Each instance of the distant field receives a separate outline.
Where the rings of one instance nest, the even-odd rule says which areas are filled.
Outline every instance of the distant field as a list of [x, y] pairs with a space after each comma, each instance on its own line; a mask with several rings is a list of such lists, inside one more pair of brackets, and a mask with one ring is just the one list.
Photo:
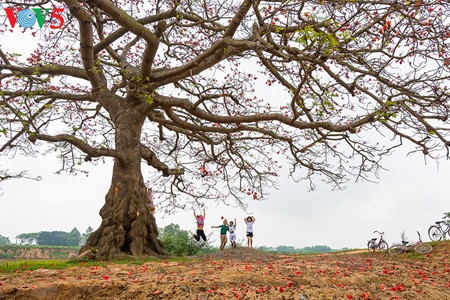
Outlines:
[[0, 260], [4, 260], [41, 259], [68, 259], [76, 257], [80, 248], [81, 247], [67, 246], [41, 246], [19, 245], [2, 245], [0, 248]]

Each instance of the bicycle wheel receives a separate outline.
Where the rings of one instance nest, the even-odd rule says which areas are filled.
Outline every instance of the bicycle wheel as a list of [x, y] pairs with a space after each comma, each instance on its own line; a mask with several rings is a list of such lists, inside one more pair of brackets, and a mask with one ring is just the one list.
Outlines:
[[368, 251], [370, 252], [374, 252], [375, 250], [375, 246], [376, 246], [374, 241], [370, 240], [369, 242], [368, 240], [367, 247]]
[[388, 251], [388, 247], [389, 248], [387, 243], [383, 241], [382, 241], [378, 247], [375, 249], [383, 253], [386, 253]]
[[430, 240], [435, 241], [439, 241], [443, 238], [444, 234], [443, 230], [438, 226], [434, 225], [433, 225], [429, 227], [428, 233]]
[[402, 245], [395, 245], [391, 246], [388, 250], [388, 253], [392, 255], [396, 255], [402, 253], [404, 250], [404, 246]]
[[431, 252], [432, 250], [432, 246], [431, 246], [427, 244], [420, 244], [416, 245], [414, 249], [415, 249], [415, 251], [422, 254], [426, 254]]

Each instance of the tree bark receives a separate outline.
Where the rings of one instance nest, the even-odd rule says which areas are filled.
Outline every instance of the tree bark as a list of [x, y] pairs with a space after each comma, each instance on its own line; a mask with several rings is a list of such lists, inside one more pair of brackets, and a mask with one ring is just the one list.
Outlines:
[[149, 211], [147, 194], [141, 170], [140, 136], [146, 113], [137, 108], [131, 109], [122, 107], [119, 114], [113, 120], [116, 126], [116, 134], [115, 138], [116, 150], [123, 154], [124, 160], [115, 159], [111, 186], [105, 198], [105, 203], [100, 212], [102, 222], [99, 228], [90, 235], [86, 243], [80, 250], [80, 256], [108, 260], [121, 255], [141, 256], [146, 255], [167, 255], [162, 244], [157, 238], [158, 230], [154, 216]]

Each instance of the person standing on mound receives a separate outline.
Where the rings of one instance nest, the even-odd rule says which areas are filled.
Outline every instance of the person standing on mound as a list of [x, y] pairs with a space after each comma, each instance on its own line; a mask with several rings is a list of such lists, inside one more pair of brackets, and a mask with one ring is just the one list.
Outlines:
[[201, 214], [197, 215], [194, 209], [193, 208], [194, 217], [196, 218], [197, 228], [196, 234], [193, 235], [193, 237], [196, 241], [200, 241], [200, 237], [201, 238], [206, 242], [206, 238], [207, 239], [203, 229], [204, 227], [205, 213], [205, 209], [203, 209], [203, 215]]
[[255, 217], [253, 216], [249, 216], [245, 219], [244, 220], [247, 226], [247, 234], [246, 232], [247, 238], [247, 245], [249, 248], [253, 248], [252, 244], [253, 238], [253, 225], [255, 221]]
[[230, 239], [232, 249], [237, 247], [236, 242], [236, 220], [235, 218], [233, 223], [233, 221], [230, 221], [228, 228]]
[[224, 219], [223, 224], [218, 226], [211, 226], [211, 228], [220, 228], [220, 239], [221, 241], [220, 250], [224, 250], [225, 246], [227, 242], [227, 235], [228, 227], [228, 223], [226, 219]]

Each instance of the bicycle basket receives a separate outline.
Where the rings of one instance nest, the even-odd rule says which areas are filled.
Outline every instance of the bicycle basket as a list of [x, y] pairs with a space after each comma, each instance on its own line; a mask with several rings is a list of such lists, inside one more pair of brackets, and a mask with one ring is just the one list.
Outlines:
[[450, 225], [450, 212], [446, 213], [444, 213], [444, 217], [443, 218], [444, 224], [449, 225]]

